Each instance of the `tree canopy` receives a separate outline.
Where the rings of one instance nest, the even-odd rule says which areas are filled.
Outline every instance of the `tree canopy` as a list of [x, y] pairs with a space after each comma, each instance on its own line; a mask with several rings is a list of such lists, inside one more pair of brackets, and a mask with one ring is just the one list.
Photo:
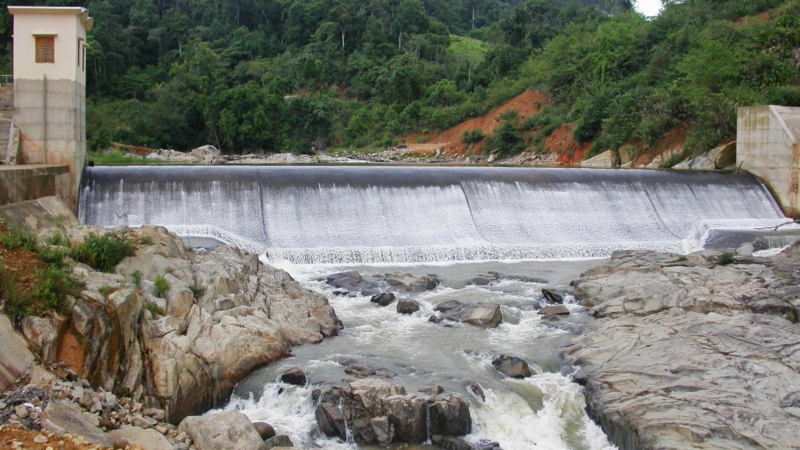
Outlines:
[[[92, 147], [112, 141], [185, 150], [210, 142], [228, 152], [251, 150], [308, 152], [314, 144], [356, 146], [386, 145], [406, 133], [442, 130], [479, 115], [531, 88], [551, 95], [550, 122], [576, 124], [576, 139], [593, 143], [597, 151], [637, 140], [651, 146], [677, 124], [691, 123], [693, 147], [704, 149], [732, 135], [737, 105], [767, 103], [800, 105], [800, 0], [702, 0], [666, 1], [663, 13], [651, 21], [633, 12], [630, 0], [46, 0], [20, 0], [18, 5], [87, 6], [96, 22], [88, 40], [87, 134]], [[5, 10], [0, 13], [0, 63], [7, 74], [10, 70], [11, 18]], [[510, 136], [512, 120], [503, 130]], [[514, 141], [515, 151], [525, 146]]]

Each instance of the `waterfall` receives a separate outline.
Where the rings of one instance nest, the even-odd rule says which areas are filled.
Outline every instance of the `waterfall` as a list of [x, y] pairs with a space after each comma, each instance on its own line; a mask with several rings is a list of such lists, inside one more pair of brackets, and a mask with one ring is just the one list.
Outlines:
[[242, 167], [218, 166], [188, 167], [88, 167], [82, 186], [79, 217], [86, 224], [108, 227], [149, 224], [162, 225], [180, 234], [209, 236], [264, 254], [269, 260], [297, 263], [413, 263], [451, 261], [586, 258], [606, 256], [617, 249], [647, 249], [685, 253], [699, 248], [711, 230], [774, 226], [786, 220], [768, 190], [752, 175], [697, 172], [528, 168], [340, 166]]

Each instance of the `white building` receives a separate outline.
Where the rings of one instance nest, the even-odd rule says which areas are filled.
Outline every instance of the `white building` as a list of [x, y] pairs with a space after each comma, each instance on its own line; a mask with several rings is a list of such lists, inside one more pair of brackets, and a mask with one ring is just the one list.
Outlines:
[[14, 19], [13, 32], [14, 126], [20, 129], [20, 142], [17, 164], [37, 164], [68, 165], [70, 170], [70, 186], [68, 198], [63, 199], [72, 207], [76, 207], [81, 173], [86, 159], [85, 112], [86, 58], [86, 32], [92, 28], [93, 22], [86, 9], [78, 7], [37, 7], [9, 6], [8, 10]]

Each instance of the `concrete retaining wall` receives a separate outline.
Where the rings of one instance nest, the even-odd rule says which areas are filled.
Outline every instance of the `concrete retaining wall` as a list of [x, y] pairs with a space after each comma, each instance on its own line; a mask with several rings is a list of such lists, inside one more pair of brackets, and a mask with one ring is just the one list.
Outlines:
[[772, 191], [787, 216], [800, 217], [800, 144], [798, 144], [798, 133], [800, 133], [800, 108], [795, 108], [776, 106], [739, 107], [737, 129], [737, 165], [759, 177]]
[[71, 178], [68, 165], [29, 165], [27, 166], [0, 166], [0, 205], [26, 201], [49, 196], [58, 196], [66, 200], [71, 192]]
[[35, 80], [17, 79], [14, 84], [14, 125], [21, 129], [20, 147], [18, 164], [35, 164], [68, 165], [71, 175], [69, 190], [64, 198], [65, 202], [72, 208], [76, 208], [81, 174], [86, 160], [85, 115], [85, 88], [80, 82], [68, 80]]

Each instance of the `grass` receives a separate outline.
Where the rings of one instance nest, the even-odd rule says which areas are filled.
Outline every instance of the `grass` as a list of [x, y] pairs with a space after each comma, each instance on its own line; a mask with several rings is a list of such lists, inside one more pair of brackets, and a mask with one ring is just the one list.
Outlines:
[[147, 305], [147, 309], [150, 311], [153, 316], [160, 315], [164, 315], [165, 313], [165, 309], [161, 307], [160, 307], [154, 303], [151, 303]]
[[20, 249], [33, 253], [32, 262], [38, 257], [45, 266], [37, 269], [32, 284], [21, 287], [18, 282], [21, 271], [32, 268], [21, 267], [15, 272], [6, 271], [4, 261], [0, 265], [0, 297], [3, 301], [3, 311], [16, 322], [23, 317], [32, 315], [41, 316], [54, 312], [64, 314], [68, 313], [68, 296], [76, 296], [81, 288], [81, 283], [74, 279], [71, 268], [64, 261], [65, 253], [40, 244], [29, 229], [13, 226], [0, 226], [0, 240], [0, 244], [10, 251]]
[[171, 287], [169, 283], [163, 275], [158, 275], [154, 281], [154, 288], [153, 293], [156, 297], [163, 298], [164, 296]]
[[114, 269], [125, 257], [132, 256], [134, 252], [132, 243], [120, 233], [115, 233], [97, 234], [93, 233], [86, 236], [83, 242], [77, 245], [70, 250], [70, 256], [75, 260], [88, 265], [103, 272], [111, 273]]
[[65, 232], [61, 229], [57, 229], [52, 233], [45, 238], [45, 243], [49, 245], [55, 246], [68, 247], [70, 246], [70, 241]]
[[733, 263], [734, 261], [734, 254], [730, 252], [724, 252], [720, 257], [718, 263], [720, 265], [728, 265]]
[[143, 276], [141, 271], [137, 269], [132, 272], [130, 276], [133, 283], [137, 288], [141, 286], [141, 284]]

